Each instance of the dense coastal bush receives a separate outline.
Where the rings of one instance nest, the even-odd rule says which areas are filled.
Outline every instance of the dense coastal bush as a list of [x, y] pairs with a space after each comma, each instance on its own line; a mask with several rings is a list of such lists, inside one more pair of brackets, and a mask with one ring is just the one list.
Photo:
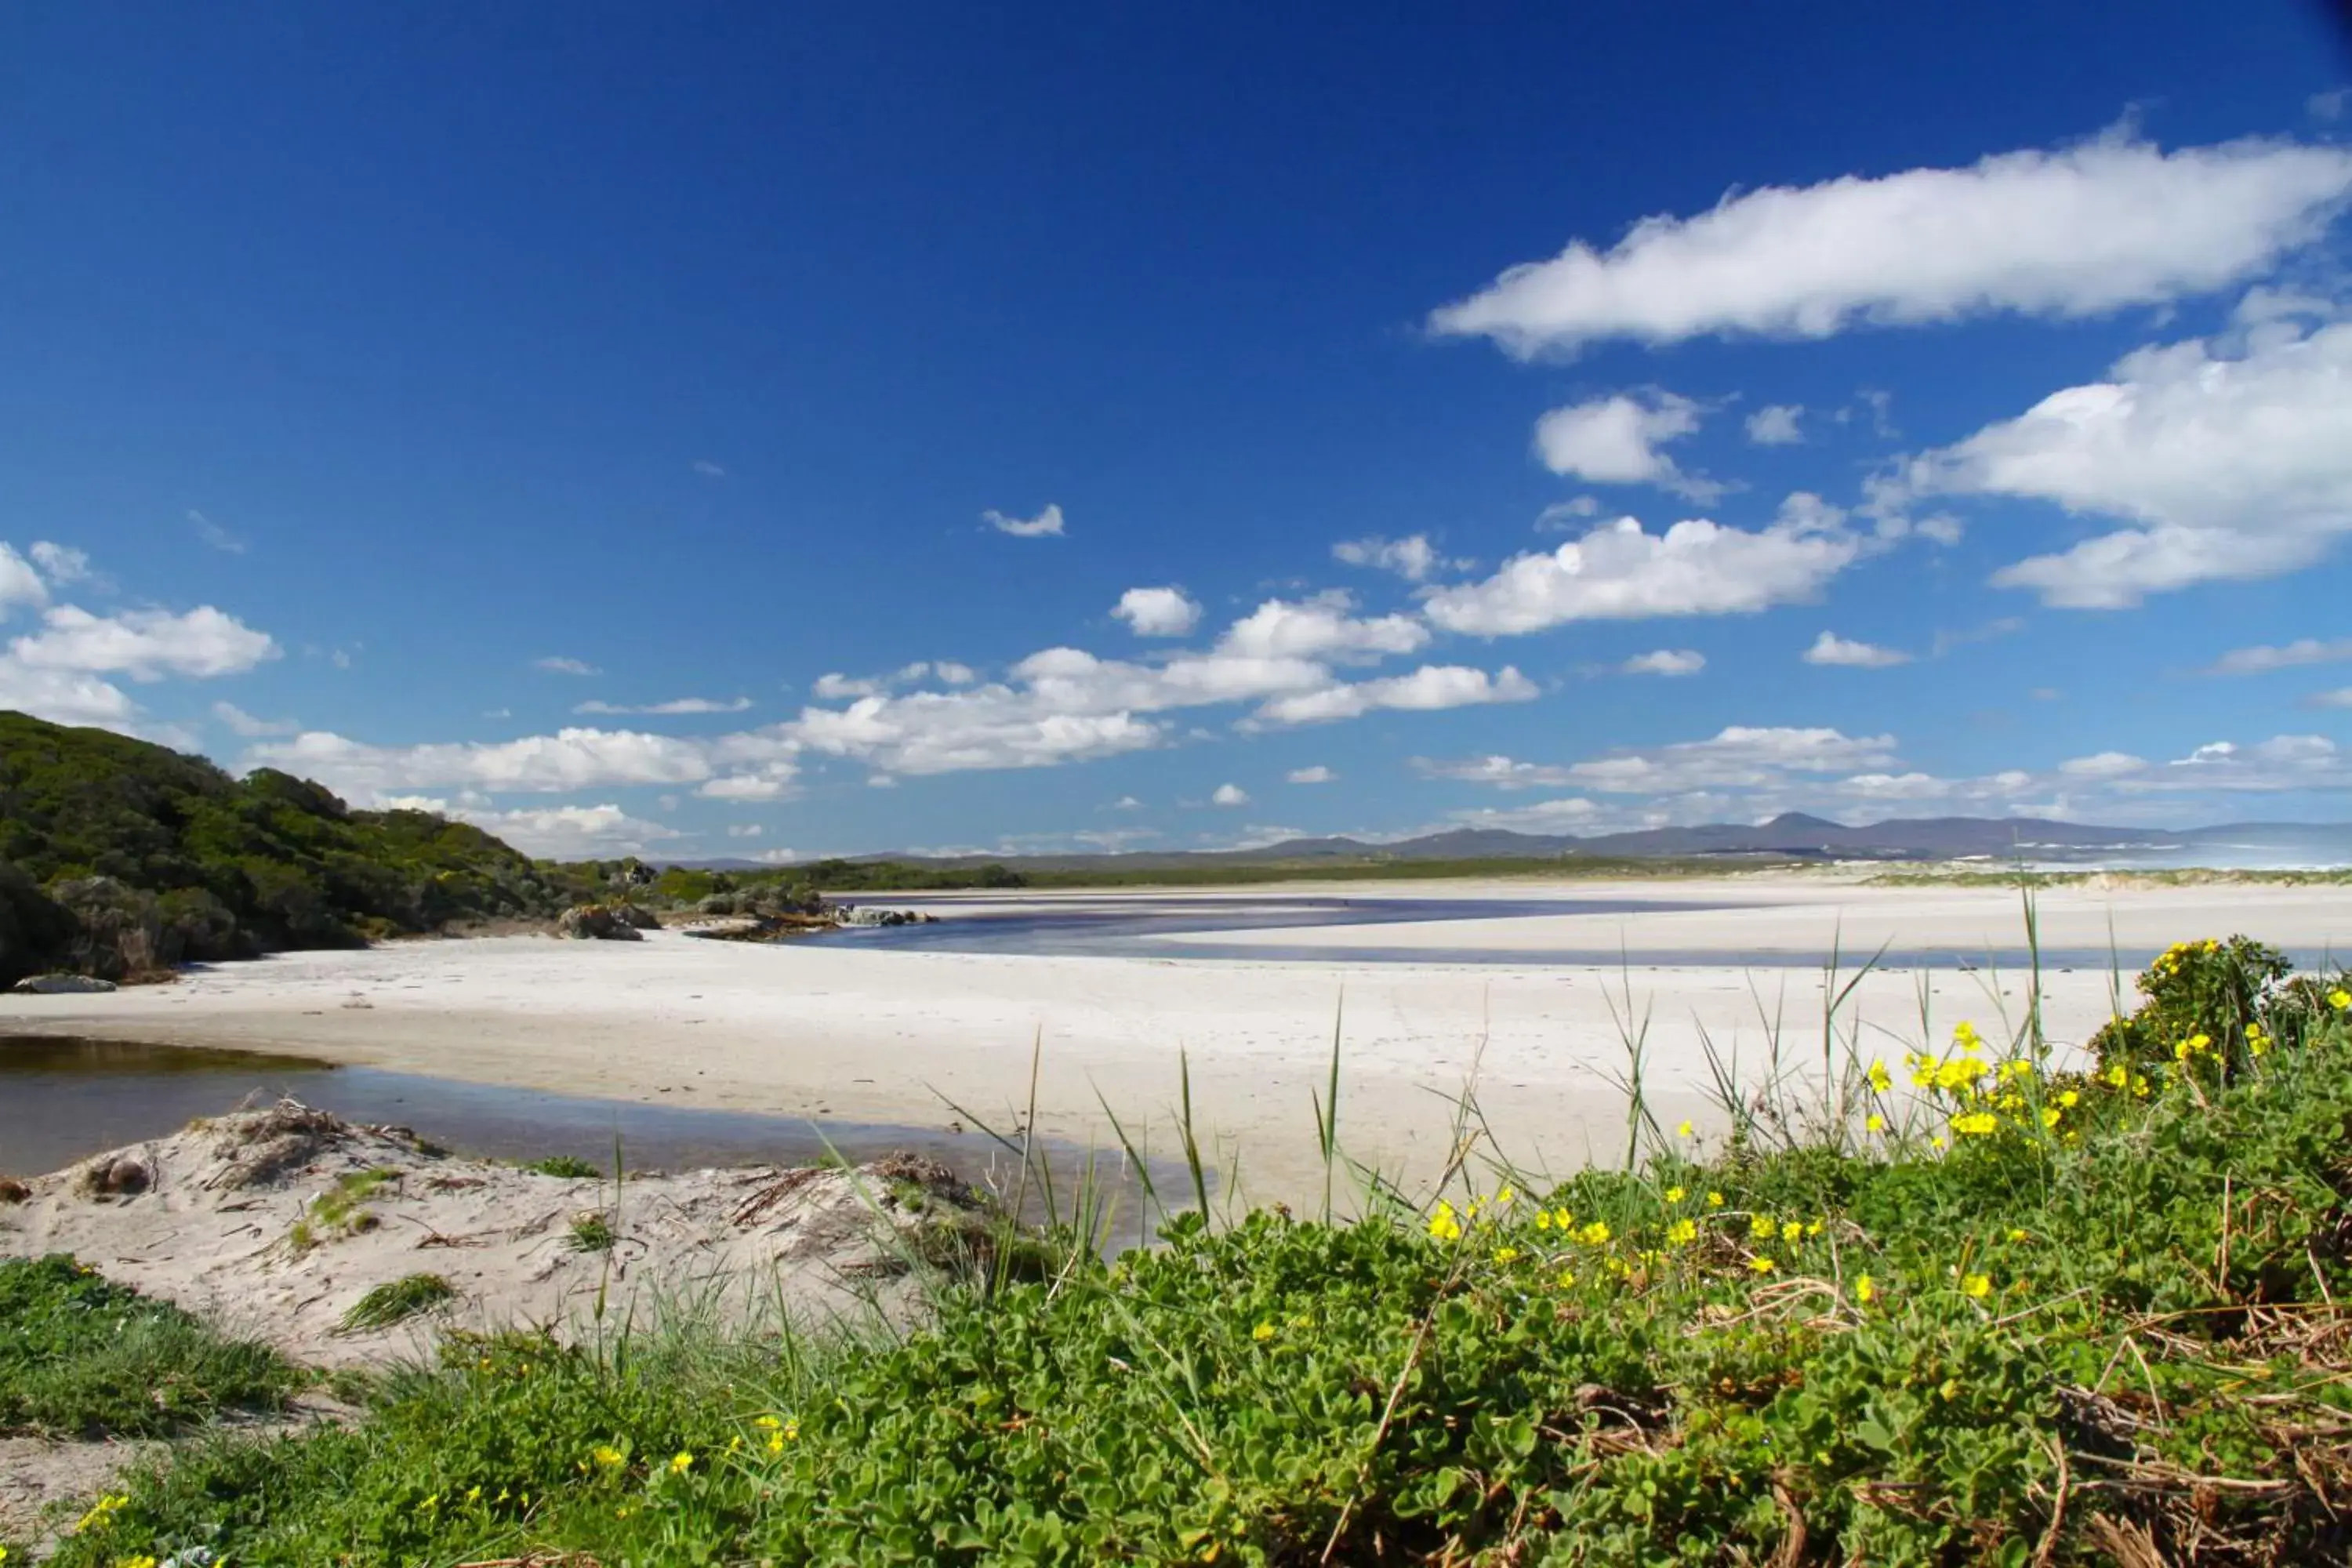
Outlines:
[[[689, 1563], [2007, 1563], [2344, 1562], [2352, 1543], [2352, 999], [2343, 976], [2290, 983], [2252, 948], [2218, 943], [2177, 965], [2241, 963], [2176, 985], [2169, 964], [2149, 971], [2131, 1054], [2079, 1073], [2053, 1071], [2031, 1027], [1997, 1045], [1969, 1025], [1894, 1063], [1858, 1054], [1799, 1109], [1749, 1100], [1719, 1145], [1657, 1128], [1637, 1171], [1590, 1171], [1549, 1190], [1470, 1163], [1474, 1106], [1445, 1190], [1413, 1205], [1375, 1185], [1349, 1224], [1260, 1211], [1219, 1226], [1195, 1209], [1165, 1224], [1166, 1246], [1106, 1263], [1076, 1234], [1036, 1280], [970, 1273], [946, 1279], [929, 1330], [829, 1344], [673, 1329], [572, 1348], [534, 1334], [450, 1341], [438, 1364], [383, 1378], [359, 1427], [261, 1444], [223, 1439], [132, 1479], [58, 1555], [66, 1568], [210, 1551], [241, 1564], [513, 1560]], [[2225, 1063], [2221, 1039], [2266, 1042]]]
[[69, 968], [111, 979], [182, 962], [245, 956], [277, 949], [355, 945], [372, 937], [435, 930], [455, 921], [551, 915], [575, 895], [575, 878], [536, 863], [479, 829], [419, 811], [355, 812], [320, 785], [268, 768], [237, 781], [205, 761], [101, 730], [68, 728], [0, 711], [0, 985], [43, 968]]

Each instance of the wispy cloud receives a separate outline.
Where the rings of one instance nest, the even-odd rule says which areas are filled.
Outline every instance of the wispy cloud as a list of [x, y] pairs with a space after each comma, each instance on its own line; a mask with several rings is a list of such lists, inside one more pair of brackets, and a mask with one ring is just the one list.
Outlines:
[[1034, 518], [1024, 519], [991, 510], [982, 512], [982, 520], [996, 531], [1014, 537], [1030, 538], [1064, 535], [1066, 520], [1058, 504], [1048, 504]]
[[542, 671], [581, 677], [591, 677], [602, 674], [601, 668], [578, 658], [563, 656], [547, 656], [532, 660], [532, 667]]
[[741, 712], [754, 705], [748, 696], [727, 700], [689, 697], [640, 705], [614, 704], [594, 700], [577, 704], [572, 711], [583, 715], [690, 715]]
[[246, 542], [209, 518], [200, 510], [191, 509], [184, 514], [200, 540], [211, 548], [224, 552], [242, 554], [247, 549]]
[[720, 479], [727, 477], [728, 471], [724, 467], [714, 461], [708, 459], [696, 459], [690, 466], [692, 472], [707, 478]]
[[2209, 673], [2223, 675], [2243, 675], [2352, 659], [2352, 638], [2320, 639], [2300, 638], [2282, 646], [2256, 646], [2228, 651], [2210, 668]]
[[293, 721], [271, 721], [260, 719], [223, 700], [215, 703], [212, 709], [214, 716], [235, 733], [242, 737], [252, 738], [291, 734], [299, 731], [299, 724]]

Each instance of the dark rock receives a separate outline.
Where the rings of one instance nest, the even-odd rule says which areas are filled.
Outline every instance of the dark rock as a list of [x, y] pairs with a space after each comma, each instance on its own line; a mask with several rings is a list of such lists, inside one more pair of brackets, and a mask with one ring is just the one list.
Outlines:
[[614, 907], [589, 903], [567, 909], [557, 920], [557, 932], [562, 937], [577, 940], [620, 941], [643, 941], [640, 930], [625, 921]]
[[50, 973], [27, 977], [17, 982], [12, 989], [17, 994], [59, 994], [111, 993], [119, 989], [115, 983], [86, 975], [68, 973]]

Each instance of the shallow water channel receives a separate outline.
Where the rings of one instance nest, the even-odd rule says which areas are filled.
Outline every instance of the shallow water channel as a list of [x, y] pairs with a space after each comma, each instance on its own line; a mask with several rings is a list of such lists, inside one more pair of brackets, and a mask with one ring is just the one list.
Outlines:
[[[287, 1095], [359, 1123], [403, 1125], [458, 1153], [521, 1161], [567, 1154], [609, 1171], [617, 1156], [625, 1171], [824, 1163], [837, 1156], [857, 1163], [901, 1151], [937, 1159], [971, 1182], [1010, 1196], [1019, 1186], [1017, 1160], [982, 1131], [803, 1119], [576, 1097], [332, 1064], [291, 1055], [49, 1036], [0, 1036], [0, 1173], [28, 1175], [56, 1170], [98, 1152], [173, 1132], [194, 1117], [218, 1115], [248, 1101]], [[1129, 1231], [1139, 1214], [1139, 1189], [1115, 1149], [1097, 1162], [1097, 1177], [1117, 1193]], [[1082, 1149], [1049, 1142], [1042, 1148], [1061, 1195], [1074, 1190], [1089, 1155]], [[1044, 1217], [1039, 1194], [1032, 1190], [1022, 1205], [1031, 1218]], [[1156, 1172], [1162, 1193], [1175, 1194], [1169, 1172]]]

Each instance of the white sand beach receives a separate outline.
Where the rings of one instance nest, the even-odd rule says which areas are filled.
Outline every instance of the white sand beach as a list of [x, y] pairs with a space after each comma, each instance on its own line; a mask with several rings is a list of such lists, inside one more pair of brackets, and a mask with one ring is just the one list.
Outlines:
[[[1435, 1173], [1449, 1144], [1449, 1102], [1474, 1073], [1489, 1126], [1514, 1158], [1559, 1169], [1622, 1148], [1623, 1025], [1645, 1026], [1649, 1101], [1662, 1122], [1712, 1124], [1703, 1038], [1759, 1068], [1774, 1016], [1792, 1053], [1819, 1057], [1824, 979], [1819, 966], [1741, 967], [1738, 954], [1779, 951], [1825, 958], [1834, 938], [1853, 961], [1881, 944], [1968, 952], [2023, 943], [2017, 895], [1994, 887], [1871, 888], [1811, 876], [1606, 884], [1515, 881], [1255, 889], [1252, 897], [1572, 899], [1727, 908], [1214, 932], [1204, 942], [1317, 949], [1309, 961], [1042, 956], [881, 950], [842, 940], [751, 947], [656, 931], [642, 943], [567, 942], [540, 936], [403, 942], [362, 952], [289, 954], [187, 974], [179, 984], [94, 996], [0, 997], [0, 1030], [274, 1048], [332, 1061], [577, 1095], [935, 1127], [952, 1120], [949, 1099], [1009, 1125], [1029, 1092], [1033, 1040], [1042, 1040], [1037, 1129], [1052, 1136], [1110, 1145], [1104, 1104], [1168, 1152], [1181, 1048], [1190, 1056], [1194, 1110], [1248, 1199], [1297, 1201], [1320, 1189], [1310, 1097], [1323, 1083], [1337, 1021], [1342, 1042], [1341, 1141], [1350, 1153], [1414, 1181]], [[2045, 948], [2106, 951], [2241, 931], [2296, 950], [2352, 952], [2352, 898], [2343, 889], [2217, 886], [2053, 889], [2039, 900]], [[1853, 991], [1843, 1022], [1887, 1058], [1966, 1017], [1992, 1036], [2027, 1016], [2029, 980], [2014, 969], [1874, 971]], [[2049, 1036], [2079, 1044], [2110, 1015], [2114, 974], [2103, 963], [2045, 971], [2040, 1004]], [[1466, 952], [1619, 950], [1689, 959], [1656, 968], [1447, 962]], [[1155, 892], [1070, 896], [1162, 904], [1234, 895]], [[1412, 963], [1349, 961], [1364, 946], [1426, 953]], [[926, 901], [951, 919], [961, 900]]]

